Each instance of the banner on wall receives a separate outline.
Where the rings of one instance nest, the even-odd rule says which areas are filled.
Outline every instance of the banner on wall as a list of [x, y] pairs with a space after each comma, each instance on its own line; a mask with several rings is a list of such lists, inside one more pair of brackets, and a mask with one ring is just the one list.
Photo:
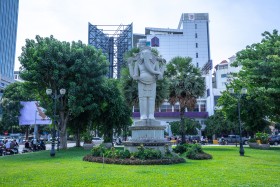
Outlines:
[[47, 125], [52, 124], [52, 120], [45, 114], [45, 109], [39, 106], [39, 102], [37, 101], [33, 101], [27, 102], [21, 101], [23, 102], [20, 102], [23, 107], [20, 111], [19, 124], [20, 125], [35, 125], [33, 124], [42, 125]]

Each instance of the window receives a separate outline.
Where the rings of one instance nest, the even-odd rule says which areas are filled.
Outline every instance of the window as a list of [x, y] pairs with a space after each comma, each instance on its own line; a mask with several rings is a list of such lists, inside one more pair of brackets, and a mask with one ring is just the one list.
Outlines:
[[174, 105], [174, 112], [180, 112], [180, 108], [179, 105]]
[[169, 105], [164, 104], [166, 105], [163, 105], [159, 108], [161, 108], [161, 112], [172, 112], [172, 107], [169, 103]]
[[134, 111], [132, 112], [140, 112], [139, 107], [140, 106], [136, 105], [134, 107]]
[[206, 105], [205, 104], [201, 104], [200, 106], [201, 112], [205, 112], [206, 110]]
[[196, 43], [196, 48], [198, 48], [198, 43]]
[[197, 24], [195, 24], [195, 29], [197, 29]]
[[198, 104], [196, 104], [194, 110], [192, 111], [196, 112], [199, 112], [199, 109]]
[[198, 58], [198, 53], [196, 53], [196, 58]]
[[219, 70], [224, 69], [228, 69], [228, 65], [220, 65], [219, 68]]
[[196, 32], [195, 34], [195, 38], [198, 38], [198, 36]]
[[227, 76], [227, 74], [221, 74], [221, 78], [226, 78]]

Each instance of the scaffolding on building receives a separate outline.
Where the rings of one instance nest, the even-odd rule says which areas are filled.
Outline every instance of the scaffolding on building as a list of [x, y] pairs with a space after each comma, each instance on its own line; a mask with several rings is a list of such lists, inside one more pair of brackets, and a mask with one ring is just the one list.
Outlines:
[[109, 63], [109, 69], [108, 78], [120, 78], [121, 70], [122, 66], [125, 65], [124, 58], [124, 53], [132, 49], [133, 39], [133, 27], [132, 23], [128, 25], [93, 25], [89, 22], [88, 31], [88, 44], [102, 50], [103, 54], [106, 56]]

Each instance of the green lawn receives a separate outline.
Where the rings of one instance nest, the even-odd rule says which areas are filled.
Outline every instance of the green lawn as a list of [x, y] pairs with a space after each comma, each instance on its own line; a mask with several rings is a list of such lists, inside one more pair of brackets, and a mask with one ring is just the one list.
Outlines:
[[173, 165], [151, 166], [105, 165], [97, 163], [86, 162], [82, 161], [83, 156], [90, 152], [79, 148], [74, 148], [64, 151], [59, 151], [53, 159], [49, 155], [49, 151], [38, 152], [34, 153], [11, 156], [0, 157], [0, 166], [1, 170], [0, 181], [0, 186], [82, 186], [150, 186], [154, 187], [159, 186], [219, 186], [276, 186], [280, 186], [280, 147], [272, 147], [271, 150], [256, 150], [245, 147], [245, 157], [239, 157], [239, 148], [231, 146], [203, 146], [204, 151], [213, 155], [213, 160], [195, 161], [188, 159], [186, 163]]

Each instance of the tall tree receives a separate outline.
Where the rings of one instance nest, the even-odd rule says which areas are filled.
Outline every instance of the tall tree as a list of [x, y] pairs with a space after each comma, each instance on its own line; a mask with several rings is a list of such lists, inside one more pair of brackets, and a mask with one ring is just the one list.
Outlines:
[[131, 110], [126, 103], [122, 95], [118, 83], [119, 85], [119, 80], [111, 79], [107, 79], [103, 85], [102, 87], [103, 91], [103, 95], [100, 99], [101, 106], [100, 107], [100, 114], [94, 117], [94, 121], [98, 124], [98, 129], [104, 136], [104, 142], [107, 143], [112, 143], [113, 141], [113, 136], [114, 132], [119, 134], [124, 130], [126, 130], [128, 126], [130, 126], [132, 122], [131, 117]]
[[54, 110], [54, 100], [52, 100], [46, 96], [45, 91], [48, 88], [52, 89], [54, 93], [57, 93], [59, 89], [64, 88], [66, 89], [66, 93], [64, 97], [60, 97], [57, 101], [56, 115], [59, 115], [59, 129], [61, 137], [61, 148], [67, 148], [66, 128], [70, 115], [77, 116], [86, 110], [93, 110], [99, 107], [96, 102], [102, 95], [100, 88], [106, 74], [107, 66], [107, 62], [101, 51], [96, 50], [94, 47], [85, 45], [81, 41], [69, 43], [70, 42], [62, 42], [56, 39], [52, 36], [44, 38], [36, 35], [36, 40], [26, 40], [26, 45], [22, 48], [22, 52], [19, 60], [22, 66], [21, 69], [21, 77], [25, 80], [37, 85], [38, 92], [40, 93], [40, 99], [42, 104], [46, 107], [49, 112]]
[[176, 57], [171, 60], [167, 66], [166, 74], [170, 81], [169, 88], [169, 101], [173, 106], [177, 102], [179, 102], [180, 107], [181, 129], [182, 143], [186, 143], [185, 137], [185, 133], [184, 116], [186, 107], [190, 111], [194, 110], [197, 98], [203, 96], [205, 92], [205, 81], [201, 73], [200, 69], [196, 68], [192, 63], [192, 59], [188, 57]]
[[279, 122], [280, 118], [280, 96], [279, 98], [280, 90], [280, 54], [280, 36], [277, 30], [273, 30], [272, 33], [266, 31], [261, 35], [264, 37], [260, 43], [256, 43], [249, 46], [237, 53], [236, 64], [241, 64], [243, 67], [239, 74], [241, 78], [246, 80], [250, 86], [256, 90], [260, 90], [263, 94], [258, 97], [264, 96], [267, 97], [267, 95], [270, 99], [271, 112], [269, 116], [273, 118]]

